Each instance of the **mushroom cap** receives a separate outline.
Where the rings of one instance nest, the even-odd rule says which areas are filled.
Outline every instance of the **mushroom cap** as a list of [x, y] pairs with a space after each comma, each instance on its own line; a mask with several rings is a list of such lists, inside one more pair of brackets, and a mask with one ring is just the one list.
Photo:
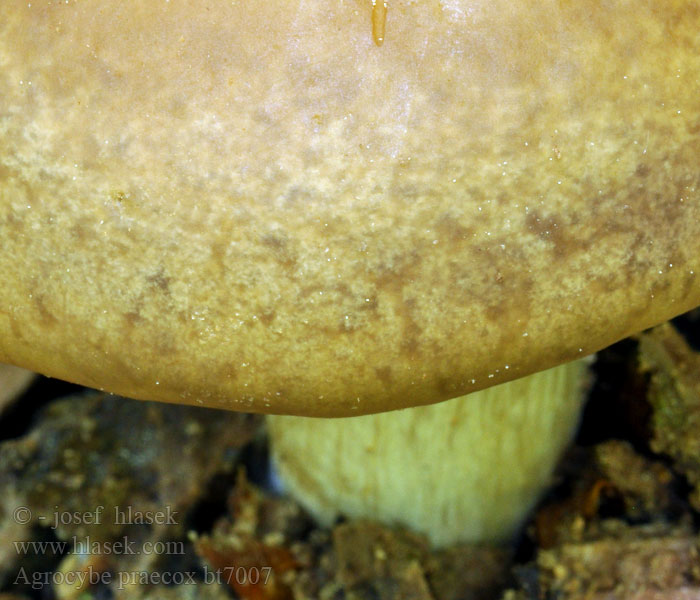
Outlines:
[[369, 413], [448, 399], [582, 356], [700, 304], [700, 12], [696, 0], [633, 1], [389, 0], [383, 46], [372, 38], [372, 3], [368, 0], [344, 2], [157, 2], [96, 0], [88, 3], [1, 3], [0, 25], [0, 361], [133, 397], [262, 412], [333, 416]]

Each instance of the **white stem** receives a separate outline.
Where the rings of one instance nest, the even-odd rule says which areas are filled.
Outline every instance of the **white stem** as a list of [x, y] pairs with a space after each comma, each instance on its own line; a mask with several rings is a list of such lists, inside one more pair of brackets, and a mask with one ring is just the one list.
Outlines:
[[273, 462], [286, 489], [323, 524], [329, 524], [339, 515], [355, 518], [373, 518], [389, 524], [403, 525], [427, 535], [434, 547], [460, 542], [504, 541], [515, 533], [547, 485], [560, 454], [570, 440], [578, 421], [586, 386], [588, 361], [584, 359], [440, 404], [366, 416], [338, 419], [272, 416], [267, 420], [271, 441]]

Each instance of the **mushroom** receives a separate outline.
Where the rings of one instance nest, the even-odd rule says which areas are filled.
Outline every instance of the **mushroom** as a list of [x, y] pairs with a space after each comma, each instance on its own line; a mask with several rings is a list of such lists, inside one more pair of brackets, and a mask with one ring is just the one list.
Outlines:
[[[660, 9], [652, 2], [479, 2], [459, 0], [360, 2], [149, 2], [100, 0], [88, 3], [2, 3], [0, 14], [0, 361], [132, 397], [286, 415], [346, 417], [438, 403], [571, 361], [700, 304], [700, 217], [698, 167], [700, 156], [700, 15], [693, 0], [679, 0]], [[472, 409], [497, 421], [522, 424], [498, 438], [512, 447], [501, 462], [508, 470], [517, 448], [560, 448], [575, 422], [579, 393], [518, 405], [491, 399], [474, 397], [443, 404], [453, 414]], [[356, 421], [360, 429], [384, 427], [409, 412]], [[393, 434], [383, 428], [360, 443], [377, 447]], [[428, 445], [442, 433], [416, 433], [413, 439]], [[439, 407], [415, 409], [425, 422]], [[431, 510], [434, 489], [420, 503]], [[495, 435], [478, 428], [484, 442]]]

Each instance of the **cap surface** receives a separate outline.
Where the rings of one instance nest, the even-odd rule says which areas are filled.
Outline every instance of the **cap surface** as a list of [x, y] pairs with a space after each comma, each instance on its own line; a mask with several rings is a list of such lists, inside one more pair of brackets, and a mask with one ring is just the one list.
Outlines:
[[593, 351], [700, 304], [700, 8], [695, 0], [648, 1], [389, 1], [381, 47], [372, 40], [372, 2], [252, 2], [97, 0], [87, 3], [2, 3], [0, 11], [0, 360], [128, 396], [263, 412], [342, 416], [435, 402], [533, 372]]

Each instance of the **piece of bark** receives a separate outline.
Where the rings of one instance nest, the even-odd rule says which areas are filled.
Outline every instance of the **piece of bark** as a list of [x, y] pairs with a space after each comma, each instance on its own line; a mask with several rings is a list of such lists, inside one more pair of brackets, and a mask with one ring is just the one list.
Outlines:
[[674, 598], [676, 591], [680, 596], [700, 592], [700, 541], [689, 525], [671, 526], [663, 522], [640, 526], [630, 526], [621, 521], [599, 522], [598, 538], [575, 543], [564, 543], [554, 548], [539, 551], [534, 563], [519, 570], [520, 589], [511, 593], [516, 598], [557, 598], [569, 600], [637, 600]]
[[617, 494], [624, 504], [624, 517], [632, 521], [637, 521], [665, 514], [672, 505], [670, 486], [673, 481], [673, 474], [662, 462], [649, 459], [636, 452], [629, 442], [615, 440], [598, 444], [594, 450], [596, 465], [609, 489], [608, 494]]
[[241, 470], [229, 499], [230, 519], [222, 519], [215, 526], [210, 534], [195, 538], [195, 549], [213, 572], [219, 573], [221, 582], [236, 592], [237, 596], [245, 600], [292, 600], [294, 596], [288, 581], [302, 565], [290, 548], [294, 541], [311, 526], [310, 521], [297, 504], [288, 499], [268, 496], [255, 486], [249, 483]]
[[35, 378], [36, 374], [30, 371], [13, 366], [0, 363], [0, 414], [26, 390]]
[[[62, 550], [56, 555], [31, 551], [23, 554], [15, 551], [14, 541], [65, 541], [64, 551], [74, 552], [78, 544], [90, 544], [89, 553], [102, 555], [105, 559], [102, 569], [115, 571], [155, 571], [165, 562], [186, 560], [189, 552], [186, 541], [173, 552], [139, 551], [148, 543], [184, 540], [186, 513], [197, 503], [214, 474], [232, 469], [240, 450], [259, 429], [260, 417], [191, 407], [142, 402], [101, 394], [92, 393], [54, 401], [39, 414], [35, 424], [25, 436], [0, 443], [0, 489], [4, 490], [0, 508], [0, 586], [12, 581], [22, 566], [41, 561], [41, 571], [74, 568], [61, 561]], [[106, 544], [122, 541], [129, 544], [135, 553], [106, 551]], [[148, 523], [147, 514], [161, 514]]]
[[692, 350], [681, 335], [669, 324], [664, 324], [640, 336], [640, 362], [643, 370], [649, 373], [648, 399], [654, 410], [652, 419], [653, 433], [651, 448], [656, 452], [671, 457], [674, 469], [685, 476], [690, 484], [695, 488], [690, 497], [691, 506], [700, 511], [700, 354]]

